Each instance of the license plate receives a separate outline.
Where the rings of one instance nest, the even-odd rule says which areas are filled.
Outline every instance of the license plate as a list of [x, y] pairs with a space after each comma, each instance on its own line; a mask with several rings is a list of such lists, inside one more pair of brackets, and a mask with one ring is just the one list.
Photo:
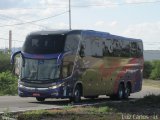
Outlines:
[[35, 97], [40, 96], [40, 94], [38, 93], [33, 93], [34, 98]]

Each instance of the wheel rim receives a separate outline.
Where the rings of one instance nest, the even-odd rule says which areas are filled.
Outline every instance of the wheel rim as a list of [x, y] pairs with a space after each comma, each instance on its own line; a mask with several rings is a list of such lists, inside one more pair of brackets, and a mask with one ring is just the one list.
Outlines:
[[127, 87], [125, 90], [125, 96], [127, 99], [130, 94], [130, 89]]
[[119, 98], [121, 99], [123, 95], [123, 92], [121, 88], [119, 91]]
[[80, 94], [78, 88], [75, 92], [75, 101], [78, 102], [80, 98]]
[[74, 102], [80, 102], [81, 98], [80, 88], [78, 87], [76, 87], [74, 94]]
[[124, 92], [123, 86], [124, 85], [120, 84], [118, 94], [118, 98], [121, 99], [123, 98], [124, 94], [125, 90]]

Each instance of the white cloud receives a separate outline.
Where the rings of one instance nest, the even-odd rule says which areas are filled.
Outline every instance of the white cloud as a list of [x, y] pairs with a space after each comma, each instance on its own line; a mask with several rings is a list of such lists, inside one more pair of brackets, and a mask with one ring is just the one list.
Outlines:
[[117, 1], [115, 0], [89, 0], [89, 3], [92, 4], [103, 4], [101, 5], [105, 4], [104, 5], [117, 3]]
[[153, 2], [155, 0], [125, 0], [126, 3], [138, 3], [149, 2]]
[[113, 21], [109, 24], [110, 27], [114, 27], [119, 23], [117, 21]]
[[144, 49], [152, 49], [157, 50], [155, 49], [160, 49], [158, 45], [159, 43], [160, 45], [160, 22], [150, 23], [146, 22], [146, 23], [137, 24], [128, 26], [128, 27], [122, 34], [125, 36], [129, 37], [142, 39], [144, 43]]
[[111, 27], [111, 28], [116, 26], [117, 24], [118, 26], [118, 22], [116, 21], [112, 21], [108, 22], [101, 20], [97, 21], [94, 25], [96, 27]]
[[67, 24], [63, 22], [59, 22], [61, 23], [57, 23], [57, 28], [64, 29], [68, 29], [68, 24]]
[[103, 21], [97, 21], [95, 24], [96, 27], [103, 26], [105, 25], [105, 22]]

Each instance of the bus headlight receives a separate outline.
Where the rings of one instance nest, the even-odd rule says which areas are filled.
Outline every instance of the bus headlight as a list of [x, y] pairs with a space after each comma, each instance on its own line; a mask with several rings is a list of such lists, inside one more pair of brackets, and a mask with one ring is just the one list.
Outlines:
[[58, 88], [56, 84], [55, 86], [52, 86], [48, 88], [50, 89], [54, 89]]
[[23, 88], [25, 87], [21, 84], [18, 84], [18, 87]]
[[62, 86], [62, 84], [57, 84], [59, 85], [54, 85], [48, 88], [53, 89], [54, 89], [58, 88]]

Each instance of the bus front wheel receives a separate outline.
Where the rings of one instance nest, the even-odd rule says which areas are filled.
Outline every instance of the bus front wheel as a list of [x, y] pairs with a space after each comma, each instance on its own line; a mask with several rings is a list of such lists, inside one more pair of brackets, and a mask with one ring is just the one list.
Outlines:
[[81, 87], [78, 85], [77, 85], [74, 91], [73, 95], [74, 96], [70, 98], [70, 101], [73, 102], [77, 103], [81, 101]]
[[45, 98], [40, 97], [36, 97], [36, 100], [41, 102], [45, 101]]

